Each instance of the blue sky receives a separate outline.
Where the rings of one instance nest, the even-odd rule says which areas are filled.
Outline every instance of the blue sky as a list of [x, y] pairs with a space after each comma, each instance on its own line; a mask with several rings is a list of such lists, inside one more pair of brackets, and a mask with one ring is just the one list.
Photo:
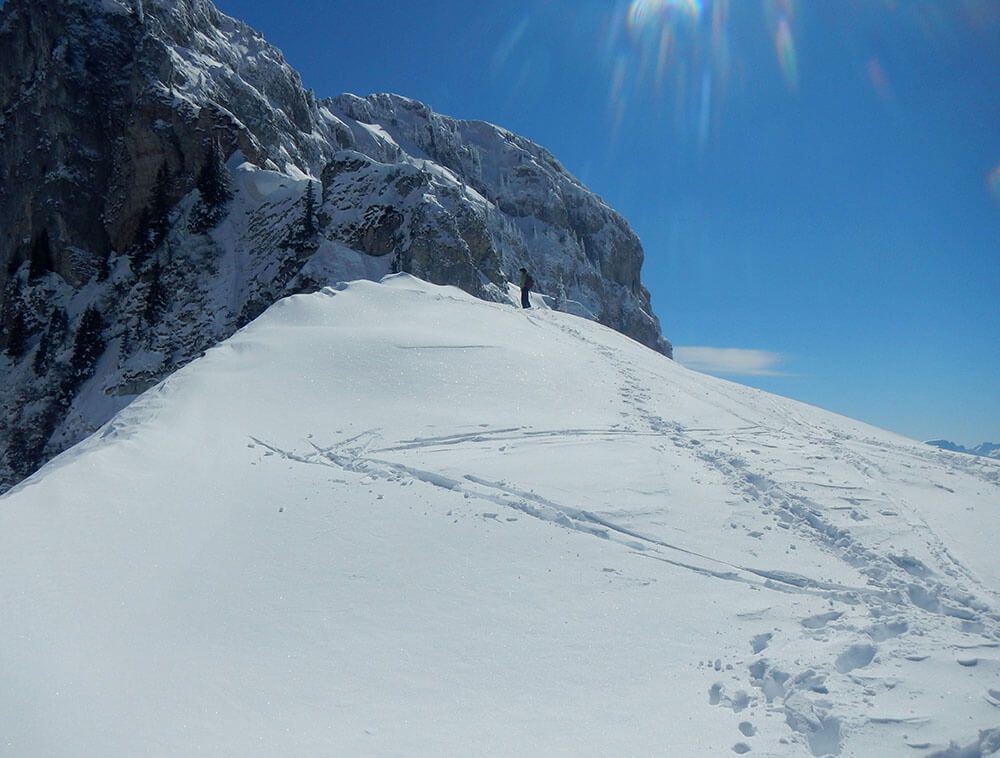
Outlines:
[[1000, 2], [985, 0], [539, 0], [332, 3], [327, 0], [218, 0], [219, 8], [250, 23], [278, 46], [318, 96], [391, 90], [420, 100], [447, 115], [492, 121], [537, 141], [628, 219], [647, 250], [643, 277], [663, 326], [682, 361], [918, 438], [947, 437], [968, 444], [1000, 437], [1000, 173], [1000, 124]]

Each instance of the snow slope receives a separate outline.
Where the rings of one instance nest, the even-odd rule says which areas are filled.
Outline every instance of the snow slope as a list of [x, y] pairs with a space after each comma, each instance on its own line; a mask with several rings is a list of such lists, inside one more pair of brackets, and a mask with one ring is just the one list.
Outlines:
[[526, 312], [402, 275], [284, 299], [230, 339], [143, 395], [101, 430], [0, 499], [0, 752], [4, 755], [471, 755], [864, 756], [987, 755], [998, 746], [1000, 719], [1000, 569], [994, 556], [1000, 512], [1000, 463], [937, 450], [810, 407], [692, 372], [600, 325], [540, 307]]
[[[0, 493], [102, 425], [136, 396], [246, 324], [283, 296], [319, 290], [334, 283], [402, 271], [494, 301], [525, 266], [566, 312], [586, 314], [669, 356], [671, 352], [640, 276], [644, 253], [639, 239], [623, 218], [576, 179], [543, 147], [490, 123], [449, 118], [414, 100], [390, 93], [316, 100], [277, 48], [240, 21], [219, 12], [209, 0], [8, 0], [0, 10], [0, 333]], [[92, 313], [85, 344], [99, 345], [100, 361], [83, 360], [74, 346], [88, 308], [102, 316], [99, 331]], [[199, 180], [214, 176], [213, 189], [203, 198]], [[227, 160], [228, 176], [215, 164]]]

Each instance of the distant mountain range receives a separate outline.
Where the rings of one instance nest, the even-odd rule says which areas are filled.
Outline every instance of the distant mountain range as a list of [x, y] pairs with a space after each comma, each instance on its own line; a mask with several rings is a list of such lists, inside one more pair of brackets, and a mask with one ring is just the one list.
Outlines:
[[947, 440], [939, 439], [937, 440], [930, 440], [925, 443], [945, 450], [996, 459], [1000, 459], [1000, 443], [985, 442], [973, 448], [968, 448]]

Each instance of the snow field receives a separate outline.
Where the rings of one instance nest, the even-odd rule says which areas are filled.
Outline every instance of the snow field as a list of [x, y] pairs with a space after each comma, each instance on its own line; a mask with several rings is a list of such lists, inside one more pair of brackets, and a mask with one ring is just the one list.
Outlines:
[[696, 374], [601, 326], [542, 308], [526, 312], [402, 276], [282, 300], [253, 324], [135, 401], [108, 425], [0, 500], [0, 597], [7, 621], [0, 628], [0, 753], [13, 755], [252, 754], [465, 755], [930, 755], [955, 742], [987, 755], [980, 732], [1000, 724], [996, 546], [999, 465], [950, 454], [803, 405]]

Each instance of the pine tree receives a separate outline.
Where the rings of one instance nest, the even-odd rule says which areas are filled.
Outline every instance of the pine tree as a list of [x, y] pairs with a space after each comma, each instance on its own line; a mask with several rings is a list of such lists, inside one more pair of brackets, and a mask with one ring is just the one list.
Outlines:
[[143, 311], [143, 317], [147, 324], [154, 325], [167, 305], [167, 292], [162, 283], [162, 266], [156, 262], [150, 270], [150, 282], [146, 292], [145, 303]]
[[151, 254], [162, 244], [169, 230], [169, 221], [170, 203], [169, 198], [171, 178], [167, 166], [164, 162], [158, 171], [149, 204], [140, 213], [135, 240], [128, 253], [133, 265], [133, 270], [138, 271], [148, 259]]
[[43, 334], [33, 360], [33, 369], [36, 375], [42, 376], [52, 367], [65, 339], [68, 328], [68, 318], [65, 310], [57, 306], [52, 312], [46, 330]]
[[16, 478], [20, 479], [30, 474], [33, 469], [33, 462], [35, 457], [35, 451], [31, 449], [32, 446], [25, 428], [16, 424], [11, 430], [7, 441], [6, 458], [7, 464]]
[[20, 255], [15, 254], [11, 256], [7, 263], [7, 274], [9, 278], [13, 278], [17, 273], [24, 261], [24, 258]]
[[34, 242], [31, 249], [29, 269], [29, 281], [33, 282], [45, 274], [55, 270], [55, 262], [51, 247], [49, 236], [47, 229], [44, 229]]
[[17, 359], [23, 356], [27, 349], [28, 333], [28, 327], [21, 308], [17, 301], [12, 301], [10, 305], [6, 326], [6, 341], [5, 352], [12, 358]]
[[132, 265], [133, 272], [137, 272], [142, 266], [152, 249], [151, 241], [152, 239], [150, 211], [148, 207], [144, 207], [140, 213], [135, 240], [127, 252]]
[[226, 205], [232, 197], [232, 193], [227, 172], [219, 145], [213, 141], [210, 147], [206, 161], [197, 178], [196, 184], [200, 197], [192, 212], [189, 228], [195, 233], [204, 233], [215, 227], [223, 218]]
[[316, 200], [315, 187], [313, 182], [309, 180], [304, 200], [303, 231], [303, 236], [308, 239], [313, 239], [318, 232], [316, 218]]
[[91, 305], [83, 313], [75, 336], [72, 356], [70, 362], [71, 373], [69, 378], [73, 389], [92, 376], [98, 359], [106, 347], [103, 335], [104, 321], [99, 311]]
[[318, 228], [316, 214], [316, 197], [314, 183], [309, 180], [303, 200], [303, 212], [294, 246], [298, 252], [305, 252], [317, 249], [316, 238], [318, 234]]
[[150, 226], [152, 246], [153, 250], [162, 243], [169, 229], [170, 193], [171, 177], [165, 162], [160, 166], [153, 189], [150, 216]]

